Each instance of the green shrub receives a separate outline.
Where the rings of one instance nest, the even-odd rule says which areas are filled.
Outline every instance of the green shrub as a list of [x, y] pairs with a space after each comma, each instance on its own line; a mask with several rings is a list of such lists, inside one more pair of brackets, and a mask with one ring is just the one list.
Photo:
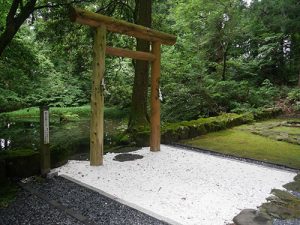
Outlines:
[[162, 120], [172, 122], [195, 119], [201, 116], [208, 116], [211, 112], [215, 111], [214, 103], [206, 88], [200, 85], [194, 86], [190, 86], [183, 84], [176, 84], [170, 83], [165, 86], [162, 91], [163, 92], [162, 113]]
[[288, 95], [287, 99], [292, 102], [295, 102], [300, 101], [300, 88], [294, 88], [296, 89], [292, 89], [288, 94]]
[[[72, 107], [50, 107], [50, 117], [53, 118], [64, 119], [67, 121], [71, 121], [80, 119], [85, 118], [90, 118], [91, 109], [89, 104], [84, 106]], [[40, 112], [38, 107], [32, 107], [30, 108], [26, 108], [11, 112], [3, 113], [0, 114], [0, 119], [3, 118], [17, 119], [18, 118], [39, 118], [39, 114]], [[105, 118], [112, 119], [116, 119], [125, 118], [128, 114], [128, 109], [121, 109], [117, 107], [111, 107], [109, 108], [105, 108], [104, 110]]]
[[249, 89], [250, 89], [249, 85], [247, 81], [238, 82], [233, 80], [216, 82], [212, 80], [210, 80], [208, 84], [209, 93], [210, 93], [218, 108], [217, 112], [228, 112], [234, 109], [242, 103], [245, 103], [249, 97]]
[[273, 85], [270, 81], [270, 80], [267, 79], [263, 81], [260, 87], [256, 88], [252, 87], [250, 91], [249, 97], [249, 101], [250, 105], [254, 108], [265, 107], [270, 107], [274, 105], [274, 100], [278, 97], [279, 93], [280, 93], [278, 88]]

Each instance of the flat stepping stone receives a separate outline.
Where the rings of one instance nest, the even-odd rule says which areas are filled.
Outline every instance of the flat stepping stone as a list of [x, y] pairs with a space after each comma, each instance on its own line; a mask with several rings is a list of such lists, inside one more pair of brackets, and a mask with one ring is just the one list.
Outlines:
[[257, 210], [249, 209], [244, 209], [246, 210], [242, 210], [233, 220], [236, 225], [272, 225], [271, 218], [266, 215], [260, 213], [259, 214]]
[[133, 161], [138, 159], [142, 159], [144, 157], [141, 155], [135, 154], [125, 153], [124, 154], [120, 154], [116, 156], [115, 156], [113, 160], [120, 161], [118, 162]]

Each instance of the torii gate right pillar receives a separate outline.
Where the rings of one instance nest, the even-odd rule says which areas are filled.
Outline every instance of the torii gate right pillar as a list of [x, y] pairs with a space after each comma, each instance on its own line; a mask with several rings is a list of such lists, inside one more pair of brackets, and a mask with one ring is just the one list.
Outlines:
[[156, 42], [152, 42], [152, 53], [155, 57], [156, 58], [152, 61], [151, 74], [151, 125], [150, 146], [150, 150], [154, 152], [160, 151], [160, 138], [161, 140], [160, 133], [160, 92], [159, 88], [160, 78], [161, 53], [161, 42], [157, 41]]

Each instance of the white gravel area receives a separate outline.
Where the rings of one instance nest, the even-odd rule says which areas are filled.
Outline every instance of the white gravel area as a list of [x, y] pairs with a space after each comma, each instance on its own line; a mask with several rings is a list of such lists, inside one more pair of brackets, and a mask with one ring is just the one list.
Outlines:
[[94, 187], [123, 200], [137, 205], [145, 209], [185, 225], [223, 225], [232, 222], [233, 217], [246, 208], [256, 208], [268, 197], [272, 188], [281, 188], [286, 183], [290, 182], [296, 174], [294, 173], [265, 167], [239, 161], [186, 150], [178, 148], [162, 145], [160, 152], [152, 153], [147, 147], [131, 153], [144, 156], [144, 158], [135, 161], [119, 162], [112, 159], [118, 154], [110, 153], [104, 156], [104, 166], [98, 167], [91, 167], [88, 161], [70, 161], [65, 165], [57, 169], [59, 175], [66, 175]]

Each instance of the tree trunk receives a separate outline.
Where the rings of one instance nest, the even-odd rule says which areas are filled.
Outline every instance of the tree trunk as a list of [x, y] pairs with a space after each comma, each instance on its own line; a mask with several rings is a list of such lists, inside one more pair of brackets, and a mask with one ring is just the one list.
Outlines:
[[[135, 64], [135, 73], [133, 90], [132, 97], [131, 111], [129, 119], [128, 130], [134, 130], [140, 127], [144, 127], [149, 125], [149, 119], [147, 111], [147, 102], [149, 71], [149, 62], [137, 60]], [[136, 13], [136, 23], [147, 27], [151, 27], [152, 0], [136, 0], [136, 9], [135, 7]], [[150, 44], [149, 42], [137, 39], [137, 43], [136, 50], [139, 51], [150, 52]]]
[[31, 15], [35, 8], [36, 0], [32, 0], [28, 1], [26, 5], [22, 8], [19, 14], [17, 14], [20, 2], [19, 0], [14, 0], [11, 7], [9, 12], [6, 18], [6, 26], [4, 31], [0, 36], [0, 56], [1, 56], [3, 52], [8, 45], [10, 43], [17, 32], [26, 19]]
[[3, 52], [8, 45], [11, 41], [15, 35], [17, 31], [17, 30], [14, 25], [13, 26], [6, 28], [4, 32], [1, 34], [0, 39], [0, 56], [1, 56]]
[[225, 81], [226, 80], [226, 76], [227, 62], [227, 56], [228, 48], [226, 47], [224, 52], [223, 59], [223, 66], [222, 77], [222, 81]]

